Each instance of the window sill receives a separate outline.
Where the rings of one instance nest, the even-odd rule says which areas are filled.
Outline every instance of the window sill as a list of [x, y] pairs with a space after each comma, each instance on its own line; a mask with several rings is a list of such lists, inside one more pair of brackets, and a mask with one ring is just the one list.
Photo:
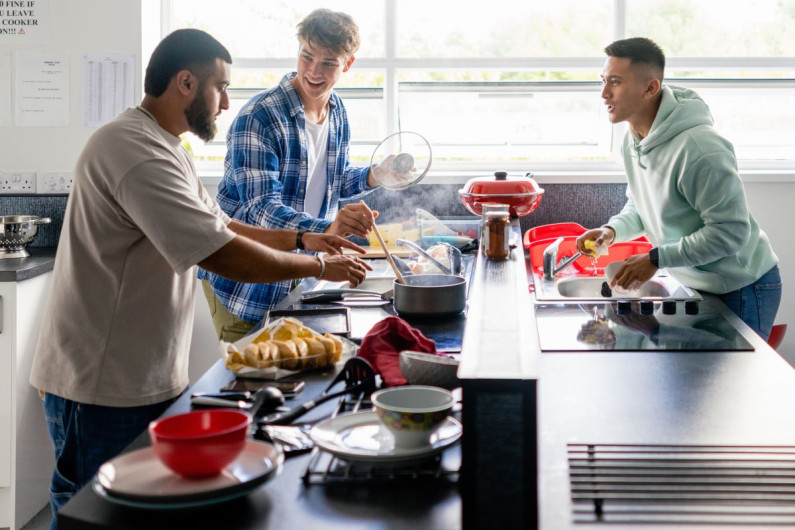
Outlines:
[[[594, 184], [625, 183], [624, 172], [618, 169], [582, 170], [563, 170], [549, 169], [532, 172], [534, 179], [540, 184]], [[795, 183], [795, 168], [784, 168], [768, 169], [752, 168], [744, 169], [740, 168], [740, 173], [744, 183]], [[419, 184], [443, 185], [447, 184], [462, 185], [472, 178], [490, 175], [489, 171], [431, 171]], [[200, 179], [205, 186], [218, 186], [223, 174], [219, 171], [199, 171]], [[520, 171], [510, 171], [509, 174], [524, 174]]]

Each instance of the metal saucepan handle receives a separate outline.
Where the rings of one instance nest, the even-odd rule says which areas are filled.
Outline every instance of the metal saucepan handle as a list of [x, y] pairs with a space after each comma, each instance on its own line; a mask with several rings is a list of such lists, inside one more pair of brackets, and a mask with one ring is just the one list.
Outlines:
[[34, 225], [49, 224], [51, 221], [51, 219], [47, 217], [41, 217], [32, 221]]

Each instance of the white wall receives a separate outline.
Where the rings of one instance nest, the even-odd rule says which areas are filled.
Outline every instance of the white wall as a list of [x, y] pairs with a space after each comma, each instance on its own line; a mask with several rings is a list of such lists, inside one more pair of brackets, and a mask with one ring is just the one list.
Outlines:
[[[29, 51], [67, 53], [69, 57], [69, 94], [70, 100], [69, 125], [61, 127], [0, 127], [0, 170], [72, 171], [78, 155], [87, 139], [95, 129], [82, 127], [81, 111], [82, 55], [111, 53], [134, 54], [140, 65], [141, 45], [141, 0], [49, 0], [49, 41], [33, 44], [12, 44], [0, 42], [0, 51], [11, 50], [13, 63], [13, 52]], [[141, 69], [136, 67], [135, 101], [139, 101], [142, 93]]]
[[779, 258], [783, 284], [783, 295], [776, 322], [788, 324], [789, 328], [782, 344], [777, 350], [795, 367], [795, 247], [792, 243], [793, 237], [792, 232], [795, 225], [795, 183], [751, 182], [745, 185], [749, 207], [762, 228], [768, 235], [775, 251]]

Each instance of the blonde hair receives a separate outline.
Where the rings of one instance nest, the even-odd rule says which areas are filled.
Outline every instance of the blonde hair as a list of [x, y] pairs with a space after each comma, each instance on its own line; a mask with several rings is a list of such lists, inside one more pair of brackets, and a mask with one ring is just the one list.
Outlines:
[[348, 57], [353, 56], [360, 46], [359, 28], [350, 15], [342, 12], [334, 12], [328, 9], [322, 8], [312, 12], [299, 23], [297, 35], [299, 41], [330, 50], [336, 55]]

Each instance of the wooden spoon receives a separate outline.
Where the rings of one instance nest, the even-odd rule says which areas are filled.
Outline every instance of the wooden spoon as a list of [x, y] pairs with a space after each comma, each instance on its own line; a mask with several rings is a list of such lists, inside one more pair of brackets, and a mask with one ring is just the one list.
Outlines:
[[[401, 272], [397, 266], [391, 254], [384, 241], [376, 224], [373, 222], [373, 229], [376, 236], [381, 246], [384, 251], [386, 258], [393, 270], [399, 283], [405, 284], [404, 278]], [[364, 201], [360, 201], [361, 203], [366, 205]]]

